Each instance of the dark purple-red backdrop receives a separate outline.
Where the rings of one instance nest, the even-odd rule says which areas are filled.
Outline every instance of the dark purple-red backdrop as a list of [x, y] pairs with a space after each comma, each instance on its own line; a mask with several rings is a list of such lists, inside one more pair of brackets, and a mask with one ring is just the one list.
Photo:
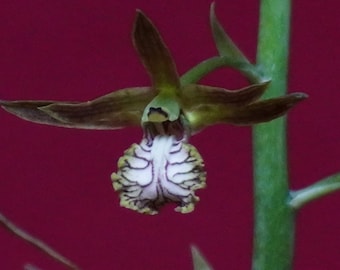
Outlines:
[[[253, 216], [252, 187], [251, 132], [250, 127], [214, 126], [191, 138], [191, 142], [199, 149], [206, 162], [208, 188], [198, 192], [201, 198], [194, 213], [184, 215], [173, 212], [172, 207], [167, 207], [157, 216], [145, 216], [120, 207], [117, 195], [111, 187], [110, 175], [116, 168], [116, 161], [129, 145], [140, 140], [142, 134], [139, 128], [111, 131], [72, 130], [32, 124], [0, 111], [0, 144], [1, 150], [0, 211], [22, 227], [45, 241], [85, 269], [192, 269], [189, 244], [197, 245], [216, 269], [249, 269], [251, 264]], [[148, 85], [149, 79], [134, 51], [131, 41], [131, 31], [136, 8], [142, 9], [156, 24], [173, 54], [181, 74], [197, 63], [216, 54], [208, 23], [210, 1], [128, 1], [100, 0], [96, 1], [64, 0], [55, 1], [33, 0], [1, 0], [0, 8], [0, 99], [24, 99], [87, 100], [124, 87]], [[304, 91], [311, 97], [290, 112], [288, 119], [289, 163], [292, 189], [301, 188], [340, 170], [340, 112], [339, 107], [340, 31], [339, 3], [335, 1], [293, 0], [291, 49], [289, 71], [289, 91]], [[340, 220], [339, 213], [340, 197], [339, 193], [310, 204], [298, 213], [295, 270], [340, 269], [339, 255], [340, 245]], [[256, 50], [259, 0], [220, 1], [216, 0], [217, 15], [231, 36], [245, 53], [254, 61]], [[61, 265], [2, 228], [0, 232], [0, 269], [22, 269], [25, 263], [30, 263], [42, 269], [65, 269]], [[231, 89], [246, 86], [245, 80], [234, 71], [220, 70], [205, 78], [202, 82]]]

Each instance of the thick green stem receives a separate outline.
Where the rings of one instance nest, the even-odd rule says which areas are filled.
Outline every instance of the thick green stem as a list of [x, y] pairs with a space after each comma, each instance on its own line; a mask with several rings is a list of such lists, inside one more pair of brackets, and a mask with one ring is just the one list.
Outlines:
[[[289, 194], [286, 153], [286, 118], [281, 118], [269, 123], [256, 126], [253, 130], [254, 174], [255, 220], [253, 265], [252, 270], [287, 270], [292, 268], [292, 263], [294, 240], [294, 212], [287, 203]], [[262, 0], [260, 11], [259, 40], [258, 46], [257, 63], [263, 70], [266, 75], [272, 79], [272, 83], [266, 93], [265, 98], [282, 95], [286, 93], [287, 79], [287, 65], [289, 41], [290, 9], [290, 0]]]

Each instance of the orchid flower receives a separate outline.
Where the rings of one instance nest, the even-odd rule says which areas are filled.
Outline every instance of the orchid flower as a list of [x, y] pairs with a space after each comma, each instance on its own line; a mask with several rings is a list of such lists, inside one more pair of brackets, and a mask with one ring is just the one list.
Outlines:
[[142, 126], [144, 134], [140, 144], [133, 144], [118, 161], [118, 171], [113, 173], [111, 177], [114, 189], [119, 193], [122, 206], [147, 214], [156, 214], [163, 205], [168, 202], [173, 202], [178, 205], [175, 210], [184, 213], [191, 212], [199, 199], [195, 194], [195, 190], [206, 187], [206, 176], [203, 160], [196, 148], [188, 143], [189, 137], [207, 127], [219, 123], [224, 123], [240, 125], [249, 125], [269, 121], [284, 114], [299, 101], [303, 100], [306, 96], [300, 93], [294, 93], [281, 97], [264, 100], [259, 100], [270, 81], [252, 84], [239, 90], [227, 90], [223, 88], [194, 84], [182, 84], [172, 57], [155, 26], [141, 11], [137, 11], [133, 32], [133, 43], [143, 64], [151, 78], [152, 85], [148, 87], [137, 87], [118, 90], [90, 101], [84, 102], [30, 101], [0, 101], [0, 105], [7, 111], [23, 119], [38, 123], [70, 128], [95, 129], [116, 129], [134, 126]]

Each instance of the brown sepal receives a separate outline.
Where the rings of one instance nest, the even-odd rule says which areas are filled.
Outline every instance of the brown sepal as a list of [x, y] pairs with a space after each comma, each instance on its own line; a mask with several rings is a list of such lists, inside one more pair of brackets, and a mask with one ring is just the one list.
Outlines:
[[138, 10], [134, 26], [133, 35], [133, 43], [143, 63], [151, 77], [154, 87], [158, 90], [170, 87], [172, 88], [179, 89], [180, 85], [179, 78], [174, 61], [168, 49], [158, 31], [151, 21], [142, 12]]

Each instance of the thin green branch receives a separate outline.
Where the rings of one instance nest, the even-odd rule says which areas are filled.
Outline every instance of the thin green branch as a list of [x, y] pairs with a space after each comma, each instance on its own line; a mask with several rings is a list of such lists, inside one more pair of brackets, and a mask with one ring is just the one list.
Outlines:
[[185, 85], [196, 83], [205, 76], [215, 70], [219, 68], [230, 67], [237, 70], [243, 74], [251, 83], [261, 83], [269, 80], [264, 76], [259, 68], [250, 64], [245, 63], [236, 61], [230, 57], [224, 56], [216, 56], [203, 61], [192, 68], [180, 77], [180, 81], [182, 86], [187, 86]]
[[340, 190], [340, 173], [328, 177], [310, 186], [300, 190], [294, 191], [291, 192], [291, 198], [289, 202], [289, 204], [293, 209], [297, 210], [299, 209], [306, 204], [312, 201], [337, 191]]
[[27, 232], [17, 226], [1, 213], [0, 214], [0, 224], [4, 227], [9, 231], [20, 238], [41, 250], [46, 254], [71, 269], [80, 269], [75, 264], [65, 257], [53, 249], [45, 243], [39, 239], [31, 235]]

